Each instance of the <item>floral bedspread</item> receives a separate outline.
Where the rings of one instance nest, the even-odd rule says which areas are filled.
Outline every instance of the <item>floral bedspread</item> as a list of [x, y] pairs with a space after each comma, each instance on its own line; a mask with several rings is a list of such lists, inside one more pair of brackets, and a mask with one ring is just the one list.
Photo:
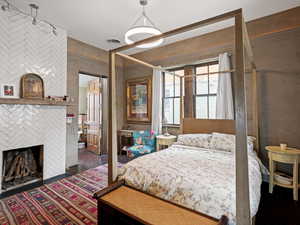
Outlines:
[[[181, 145], [174, 145], [167, 149], [138, 158], [124, 165], [119, 171], [119, 179], [124, 179], [128, 185], [147, 192], [151, 194], [170, 201], [214, 217], [219, 218], [224, 214], [228, 216], [230, 225], [236, 224], [235, 214], [236, 210], [235, 189], [235, 160], [234, 155], [230, 152], [203, 149], [194, 147], [189, 147]], [[248, 154], [249, 156], [249, 172], [250, 190], [251, 216], [255, 215], [258, 209], [260, 198], [260, 190], [262, 179], [259, 163], [259, 161], [254, 152]]]

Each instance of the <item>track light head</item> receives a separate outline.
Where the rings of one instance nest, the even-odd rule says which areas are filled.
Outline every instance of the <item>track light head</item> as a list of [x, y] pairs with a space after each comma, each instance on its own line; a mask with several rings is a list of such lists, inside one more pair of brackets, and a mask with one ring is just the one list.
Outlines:
[[1, 8], [4, 12], [5, 11], [9, 10], [10, 6], [10, 3], [6, 0], [4, 0], [5, 4], [6, 5], [2, 5]]
[[36, 10], [36, 12], [39, 8], [39, 6], [35, 4], [29, 4], [30, 8]]
[[38, 15], [38, 12], [39, 6], [35, 4], [29, 4], [29, 6], [31, 10], [31, 17], [33, 18], [32, 23], [34, 25], [38, 24], [37, 23], [37, 19], [36, 19]]
[[140, 5], [145, 6], [148, 4], [148, 0], [140, 0]]

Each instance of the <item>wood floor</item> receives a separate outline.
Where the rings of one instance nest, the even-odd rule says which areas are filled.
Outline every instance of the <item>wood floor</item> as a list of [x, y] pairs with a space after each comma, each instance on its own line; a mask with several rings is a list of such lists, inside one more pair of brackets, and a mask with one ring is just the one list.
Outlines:
[[268, 194], [268, 183], [264, 182], [262, 186], [262, 193], [261, 200], [258, 213], [256, 217], [256, 225], [300, 225], [300, 203], [293, 200], [293, 194], [291, 189], [287, 189], [275, 186], [273, 194]]
[[[67, 171], [67, 172], [69, 175], [73, 175], [75, 174], [91, 168], [94, 168], [100, 165], [106, 164], [108, 160], [107, 159], [107, 155], [101, 155], [101, 156], [94, 153], [86, 150], [87, 149], [81, 149], [80, 148], [78, 157], [79, 161], [79, 164], [73, 167], [70, 167]], [[125, 156], [127, 155], [119, 155], [118, 158], [118, 162], [123, 163], [125, 163], [129, 161], [129, 159]]]

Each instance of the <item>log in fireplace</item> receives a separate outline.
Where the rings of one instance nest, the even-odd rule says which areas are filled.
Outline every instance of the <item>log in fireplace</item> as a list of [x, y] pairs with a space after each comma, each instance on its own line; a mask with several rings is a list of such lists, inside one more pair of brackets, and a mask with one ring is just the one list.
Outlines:
[[2, 179], [2, 190], [6, 191], [43, 179], [43, 145], [38, 145], [40, 146], [35, 146], [17, 149], [11, 150], [3, 151], [3, 158]]

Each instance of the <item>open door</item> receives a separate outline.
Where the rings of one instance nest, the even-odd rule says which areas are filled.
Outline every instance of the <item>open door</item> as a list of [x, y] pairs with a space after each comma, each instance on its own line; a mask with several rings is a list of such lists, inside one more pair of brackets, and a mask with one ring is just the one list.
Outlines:
[[105, 147], [107, 142], [105, 132], [106, 127], [106, 123], [104, 121], [104, 127], [102, 121], [107, 112], [103, 108], [103, 101], [105, 105], [106, 98], [107, 86], [107, 82], [105, 77], [84, 74], [80, 73], [79, 76], [79, 125], [78, 129], [79, 139], [79, 149], [86, 150], [92, 152], [96, 154], [106, 154], [106, 149]]
[[87, 150], [91, 151], [97, 154], [101, 153], [102, 123], [102, 96], [101, 79], [97, 78], [99, 79], [92, 80], [88, 82], [87, 95]]

